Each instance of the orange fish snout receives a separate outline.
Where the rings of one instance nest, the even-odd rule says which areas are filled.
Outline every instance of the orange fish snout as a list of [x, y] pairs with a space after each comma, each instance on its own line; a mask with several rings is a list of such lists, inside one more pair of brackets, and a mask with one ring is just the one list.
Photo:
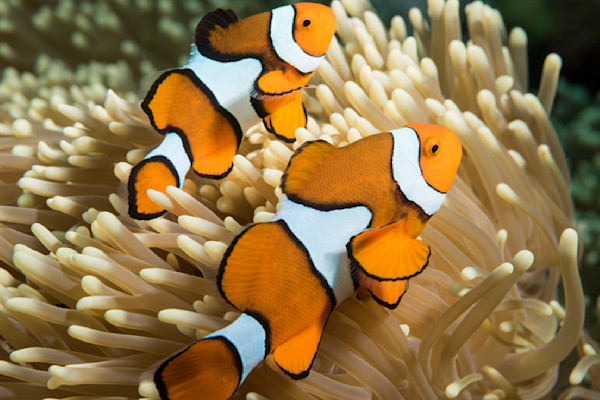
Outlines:
[[327, 50], [335, 32], [336, 24], [335, 18], [333, 13], [329, 7], [315, 3], [298, 3], [293, 6], [296, 12], [294, 20], [293, 35], [296, 42], [306, 53], [312, 56], [317, 57], [323, 56]]

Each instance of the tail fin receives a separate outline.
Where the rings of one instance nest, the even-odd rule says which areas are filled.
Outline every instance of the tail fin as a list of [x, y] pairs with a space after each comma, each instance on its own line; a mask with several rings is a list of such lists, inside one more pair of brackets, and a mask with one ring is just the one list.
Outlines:
[[132, 218], [146, 220], [152, 219], [164, 214], [165, 210], [150, 200], [146, 193], [149, 188], [165, 193], [168, 185], [181, 187], [191, 164], [185, 151], [180, 137], [174, 133], [168, 133], [158, 147], [147, 155], [145, 159], [133, 167], [128, 181], [129, 203], [129, 213]]
[[231, 397], [253, 368], [257, 366], [269, 352], [268, 338], [267, 331], [258, 320], [247, 314], [242, 314], [238, 319], [228, 326], [192, 344], [166, 361], [159, 367], [154, 376], [154, 380], [162, 400], [182, 400], [186, 399], [211, 400], [225, 400]]

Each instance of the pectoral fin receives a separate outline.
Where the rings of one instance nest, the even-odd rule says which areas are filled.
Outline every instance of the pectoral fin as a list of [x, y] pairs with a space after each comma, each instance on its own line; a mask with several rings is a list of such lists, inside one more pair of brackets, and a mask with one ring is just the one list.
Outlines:
[[294, 379], [301, 379], [307, 376], [312, 365], [320, 342], [325, 324], [327, 319], [327, 315], [316, 323], [301, 333], [276, 348], [273, 353], [274, 359], [280, 368], [288, 375]]
[[405, 280], [419, 274], [427, 266], [430, 254], [430, 249], [427, 243], [409, 236], [405, 233], [404, 220], [400, 220], [380, 227], [367, 230], [353, 237], [348, 244], [348, 251], [354, 267], [361, 273], [377, 281], [390, 281]]
[[295, 139], [295, 132], [298, 127], [306, 127], [307, 119], [306, 111], [301, 98], [300, 93], [295, 93], [291, 99], [273, 113], [264, 118], [264, 123], [267, 130], [286, 142], [293, 142]]

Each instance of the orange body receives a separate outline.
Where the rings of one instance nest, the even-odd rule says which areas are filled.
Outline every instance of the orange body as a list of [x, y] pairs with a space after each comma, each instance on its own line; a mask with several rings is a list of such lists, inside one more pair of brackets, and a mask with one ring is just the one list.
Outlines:
[[[142, 103], [142, 107], [156, 131], [166, 136], [163, 142], [133, 169], [129, 179], [129, 214], [135, 219], [151, 219], [165, 213], [147, 197], [146, 190], [151, 189], [166, 193], [166, 187], [176, 181], [180, 188], [190, 167], [201, 177], [217, 179], [223, 178], [231, 171], [232, 163], [245, 131], [263, 119], [266, 129], [284, 141], [293, 142], [297, 128], [306, 126], [307, 117], [300, 95], [323, 57], [335, 31], [335, 19], [329, 7], [313, 3], [299, 3], [292, 6], [285, 6], [241, 20], [230, 10], [219, 9], [206, 15], [196, 27], [195, 41], [188, 63], [182, 67], [164, 72], [152, 85]], [[158, 175], [152, 182], [136, 183], [151, 158], [153, 162], [164, 163], [173, 176]]]
[[[309, 374], [327, 320], [334, 307], [357, 290], [370, 294], [381, 304], [389, 308], [396, 307], [407, 288], [409, 279], [422, 271], [429, 264], [430, 246], [417, 238], [434, 212], [439, 208], [458, 168], [462, 153], [459, 140], [452, 131], [439, 126], [415, 124], [394, 131], [373, 135], [338, 149], [323, 141], [309, 142], [299, 148], [292, 157], [282, 179], [283, 196], [276, 217], [270, 222], [252, 225], [235, 238], [226, 252], [221, 263], [217, 283], [223, 297], [243, 314], [229, 326], [193, 344], [165, 362], [156, 373], [155, 381], [164, 399], [228, 399], [252, 369], [266, 356], [271, 355], [283, 372], [297, 380]], [[202, 393], [201, 387], [210, 387], [210, 392]], [[217, 352], [224, 355], [222, 359], [214, 358]]]

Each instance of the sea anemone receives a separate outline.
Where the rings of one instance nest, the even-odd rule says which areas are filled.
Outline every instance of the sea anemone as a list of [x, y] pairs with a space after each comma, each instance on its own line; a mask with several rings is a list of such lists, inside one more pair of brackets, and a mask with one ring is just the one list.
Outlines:
[[[267, 360], [252, 372], [236, 396], [249, 399], [387, 399], [483, 398], [487, 399], [592, 398], [600, 397], [600, 351], [583, 330], [584, 301], [578, 271], [578, 238], [575, 232], [567, 162], [549, 119], [561, 62], [557, 54], [547, 56], [537, 96], [527, 92], [526, 34], [518, 27], [507, 33], [499, 13], [476, 0], [465, 8], [470, 40], [465, 44], [461, 37], [458, 0], [429, 0], [428, 21], [416, 8], [408, 14], [414, 33], [409, 37], [403, 17], [393, 17], [388, 31], [366, 0], [334, 0], [332, 4], [339, 30], [315, 79], [316, 88], [303, 95], [310, 116], [307, 128], [297, 129], [297, 141], [289, 146], [275, 139], [260, 124], [246, 132], [231, 174], [221, 181], [202, 180], [190, 174], [182, 189], [170, 187], [167, 195], [152, 191], [153, 200], [169, 211], [166, 216], [146, 222], [129, 219], [123, 189], [131, 167], [160, 141], [141, 110], [128, 81], [110, 83], [110, 77], [134, 76], [135, 67], [127, 60], [113, 64], [88, 64], [80, 74], [43, 56], [37, 59], [35, 73], [5, 69], [0, 90], [1, 195], [0, 218], [0, 355], [0, 398], [154, 398], [158, 395], [150, 377], [160, 361], [188, 343], [228, 324], [239, 315], [219, 295], [214, 282], [220, 259], [232, 238], [247, 224], [272, 219], [281, 193], [278, 184], [293, 150], [306, 141], [320, 138], [338, 146], [412, 122], [439, 123], [458, 133], [464, 148], [463, 162], [445, 204], [421, 235], [433, 248], [429, 267], [413, 281], [397, 310], [390, 311], [369, 300], [348, 299], [331, 315], [311, 373], [305, 380], [291, 381]], [[573, 364], [559, 371], [560, 362], [574, 350]], [[564, 307], [556, 299], [560, 288], [564, 296]]]

